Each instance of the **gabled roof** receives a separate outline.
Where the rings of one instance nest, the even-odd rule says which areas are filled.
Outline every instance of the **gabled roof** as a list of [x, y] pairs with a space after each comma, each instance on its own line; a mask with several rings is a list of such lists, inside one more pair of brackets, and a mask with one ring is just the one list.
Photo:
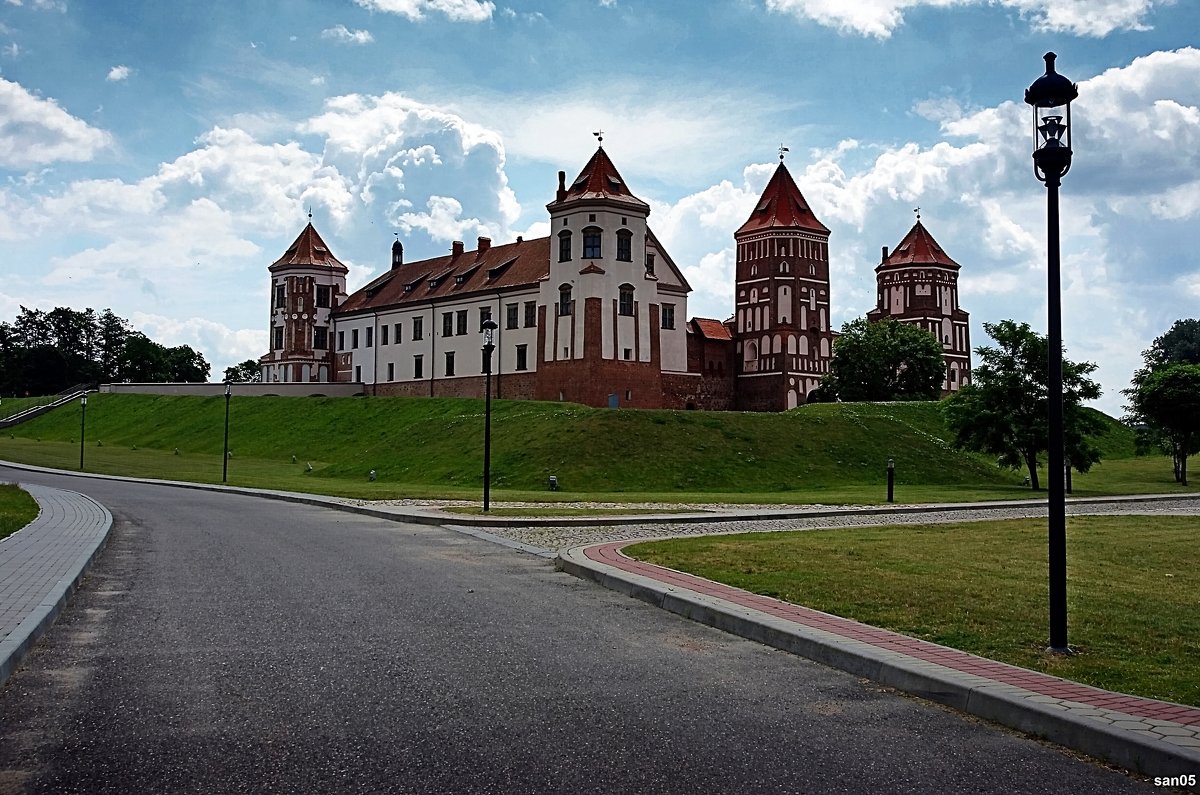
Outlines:
[[766, 187], [749, 219], [738, 229], [735, 235], [758, 231], [769, 228], [797, 228], [829, 235], [830, 230], [817, 219], [782, 160]]
[[500, 245], [491, 245], [482, 251], [471, 251], [407, 263], [388, 271], [348, 297], [335, 311], [335, 315], [382, 309], [399, 305], [449, 299], [481, 292], [534, 286], [549, 273], [550, 241], [546, 237]]
[[331, 252], [310, 221], [293, 243], [281, 257], [268, 268], [272, 272], [285, 266], [323, 266], [348, 274], [348, 268], [333, 256]]
[[633, 194], [602, 147], [599, 147], [577, 177], [548, 207], [570, 202], [604, 200], [628, 205], [649, 212], [649, 205]]
[[908, 267], [915, 265], [935, 265], [956, 269], [961, 266], [949, 257], [919, 220], [918, 220], [901, 242], [881, 263], [876, 269]]
[[722, 322], [714, 319], [702, 318], [693, 318], [692, 320], [698, 333], [708, 339], [719, 340], [732, 340], [732, 335], [728, 327]]

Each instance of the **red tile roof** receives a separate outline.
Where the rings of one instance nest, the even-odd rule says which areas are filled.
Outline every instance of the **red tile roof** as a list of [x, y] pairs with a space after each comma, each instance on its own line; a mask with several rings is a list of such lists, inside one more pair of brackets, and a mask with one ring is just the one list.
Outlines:
[[333, 256], [331, 252], [310, 221], [294, 242], [280, 258], [269, 267], [269, 271], [273, 272], [280, 268], [292, 265], [306, 265], [327, 266], [342, 273], [348, 273], [348, 268]]
[[464, 296], [487, 291], [533, 286], [549, 274], [550, 241], [547, 237], [499, 245], [491, 245], [483, 251], [470, 251], [404, 264], [385, 273], [348, 297], [336, 310], [337, 315], [382, 309], [399, 305]]
[[831, 231], [817, 219], [782, 161], [765, 188], [755, 209], [748, 220], [734, 234], [741, 234], [775, 227], [796, 228], [827, 234]]
[[919, 220], [918, 220], [898, 246], [882, 262], [876, 269], [905, 267], [913, 265], [938, 265], [959, 270], [959, 265], [949, 257]]
[[568, 202], [605, 199], [636, 207], [648, 211], [650, 206], [633, 194], [602, 147], [599, 147], [575, 180], [551, 206]]
[[722, 322], [714, 319], [702, 318], [693, 318], [693, 322], [698, 332], [708, 339], [721, 340], [732, 340], [732, 335], [728, 327]]

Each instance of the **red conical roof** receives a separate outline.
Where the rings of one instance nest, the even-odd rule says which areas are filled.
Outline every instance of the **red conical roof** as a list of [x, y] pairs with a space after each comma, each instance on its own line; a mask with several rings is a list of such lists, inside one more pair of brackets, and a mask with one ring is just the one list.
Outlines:
[[883, 261], [877, 269], [885, 268], [906, 267], [916, 265], [936, 265], [957, 269], [961, 266], [948, 256], [919, 219], [901, 242]]
[[799, 228], [826, 234], [830, 231], [816, 217], [782, 161], [781, 161], [759, 200], [758, 204], [748, 220], [734, 234], [741, 234], [774, 227]]
[[552, 204], [557, 204], [579, 200], [591, 200], [604, 199], [631, 205], [648, 211], [649, 206], [632, 193], [603, 148], [599, 147], [575, 180], [566, 189], [564, 194]]
[[281, 267], [302, 265], [313, 266], [325, 266], [348, 274], [348, 268], [333, 255], [310, 221], [294, 242], [280, 258], [270, 266], [269, 270], [273, 271]]

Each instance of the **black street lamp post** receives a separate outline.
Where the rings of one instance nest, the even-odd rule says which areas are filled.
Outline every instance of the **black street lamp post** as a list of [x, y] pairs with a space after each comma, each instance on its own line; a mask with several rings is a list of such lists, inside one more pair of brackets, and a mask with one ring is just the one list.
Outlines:
[[889, 458], [887, 462], [887, 501], [890, 503], [894, 502], [894, 489], [895, 467], [895, 463], [893, 458]]
[[1063, 411], [1059, 204], [1059, 187], [1071, 164], [1071, 103], [1078, 95], [1077, 85], [1055, 71], [1055, 53], [1045, 54], [1046, 72], [1025, 91], [1025, 102], [1033, 107], [1034, 149], [1033, 155], [1035, 176], [1047, 187], [1048, 355], [1048, 493], [1049, 509], [1048, 536], [1050, 619], [1050, 651], [1069, 653], [1067, 634], [1067, 595], [1064, 422]]
[[81, 408], [81, 424], [80, 447], [80, 459], [79, 468], [82, 472], [84, 468], [84, 456], [86, 420], [87, 394], [85, 393], [81, 398], [80, 404]]
[[485, 375], [485, 424], [483, 470], [483, 511], [487, 513], [490, 509], [490, 453], [491, 419], [491, 386], [492, 356], [495, 349], [495, 345], [493, 340], [494, 332], [498, 327], [496, 322], [489, 318], [482, 323], [484, 333], [482, 350], [483, 354], [483, 367]]
[[223, 452], [222, 459], [223, 463], [222, 474], [222, 483], [227, 483], [227, 478], [229, 451], [229, 420], [230, 412], [231, 384], [225, 381], [225, 411]]

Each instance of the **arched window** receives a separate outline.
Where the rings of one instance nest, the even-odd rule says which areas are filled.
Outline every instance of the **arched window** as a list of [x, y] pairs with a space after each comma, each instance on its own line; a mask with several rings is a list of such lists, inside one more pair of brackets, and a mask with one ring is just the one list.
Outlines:
[[618, 261], [632, 262], [632, 232], [627, 229], [620, 229], [616, 234], [617, 238], [616, 257]]
[[558, 306], [558, 315], [561, 316], [573, 315], [573, 308], [572, 289], [569, 284], [562, 284], [559, 289], [560, 296]]
[[618, 314], [622, 316], [633, 316], [634, 312], [634, 289], [632, 285], [628, 284], [622, 284], [619, 289]]
[[559, 238], [559, 255], [558, 262], [564, 262], [572, 260], [572, 235], [570, 231], [561, 231], [558, 236]]
[[602, 257], [602, 249], [601, 244], [602, 234], [602, 230], [597, 227], [588, 227], [583, 230], [583, 259], [596, 259]]

